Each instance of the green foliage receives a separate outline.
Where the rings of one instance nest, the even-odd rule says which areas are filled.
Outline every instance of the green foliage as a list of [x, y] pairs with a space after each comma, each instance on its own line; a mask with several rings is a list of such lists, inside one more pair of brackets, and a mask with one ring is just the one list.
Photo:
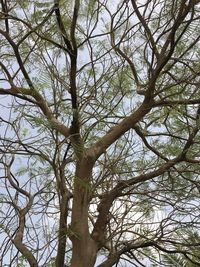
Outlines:
[[[200, 54], [199, 43], [199, 3], [190, 1], [191, 7], [185, 1], [99, 1], [89, 0], [81, 1], [77, 20], [73, 17], [75, 1], [59, 0], [61, 24], [57, 18], [53, 0], [45, 1], [2, 1], [1, 23], [0, 72], [1, 119], [0, 148], [0, 205], [0, 234], [7, 237], [0, 244], [1, 249], [0, 258], [5, 262], [10, 259], [12, 265], [27, 266], [27, 254], [19, 255], [18, 248], [13, 248], [13, 242], [20, 223], [25, 221], [21, 239], [42, 266], [51, 267], [55, 266], [58, 243], [62, 241], [63, 236], [67, 238], [66, 246], [61, 253], [70, 262], [72, 243], [82, 241], [82, 236], [71, 227], [80, 224], [89, 225], [84, 234], [92, 233], [98, 219], [102, 220], [100, 227], [104, 232], [98, 243], [94, 240], [94, 247], [98, 246], [98, 253], [118, 260], [113, 264], [125, 266], [130, 259], [135, 266], [146, 261], [153, 266], [173, 266], [194, 267], [193, 261], [199, 263], [199, 231], [198, 227], [199, 209], [199, 159], [200, 143], [198, 110], [200, 94], [199, 85]], [[96, 159], [91, 177], [76, 177], [79, 164], [83, 164], [86, 157]], [[77, 192], [86, 196], [88, 203], [86, 215], [74, 219], [74, 211], [82, 210], [80, 206], [75, 210]], [[177, 250], [181, 253], [165, 253], [161, 248]], [[14, 183], [10, 183], [7, 176], [9, 167]], [[64, 137], [60, 127], [68, 128]], [[8, 3], [8, 10], [4, 13], [3, 6]], [[144, 89], [143, 93], [137, 91], [140, 86]], [[190, 261], [184, 256], [186, 250]], [[186, 16], [187, 7], [191, 9]], [[89, 234], [85, 239], [91, 241]]]

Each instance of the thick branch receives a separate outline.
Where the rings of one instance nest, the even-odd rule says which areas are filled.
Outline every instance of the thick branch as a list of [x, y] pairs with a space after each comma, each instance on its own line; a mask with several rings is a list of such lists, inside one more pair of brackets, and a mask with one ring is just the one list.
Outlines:
[[97, 159], [101, 154], [105, 152], [107, 148], [111, 145], [124, 134], [129, 130], [151, 110], [153, 103], [149, 101], [144, 101], [140, 107], [134, 112], [129, 116], [124, 118], [119, 124], [115, 126], [104, 136], [98, 141], [94, 144], [92, 146], [88, 151], [89, 154], [91, 154], [92, 158]]
[[[119, 261], [121, 255], [126, 253], [127, 252], [131, 252], [131, 250], [135, 250], [139, 248], [152, 247], [154, 247], [163, 252], [170, 254], [178, 254], [176, 253], [182, 254], [187, 258], [189, 259], [188, 254], [189, 253], [185, 250], [177, 249], [168, 249], [163, 246], [159, 245], [158, 242], [154, 241], [145, 241], [147, 242], [142, 242], [138, 243], [130, 242], [124, 243], [124, 244], [123, 248], [115, 252], [111, 253], [107, 259], [102, 263], [97, 267], [112, 267], [116, 263]], [[197, 262], [193, 261], [191, 262], [195, 263]]]
[[[28, 89], [16, 87], [13, 87], [9, 89], [4, 89], [0, 88], [0, 94], [5, 94], [14, 96], [28, 101], [35, 104], [36, 105], [40, 108], [48, 120], [52, 128], [55, 129], [66, 137], [68, 138], [70, 134], [70, 129], [60, 122], [59, 122], [57, 118], [55, 118], [53, 114], [49, 108], [46, 102], [40, 93], [34, 89]], [[26, 97], [26, 95], [33, 97], [36, 100], [34, 101], [31, 99]]]
[[154, 107], [165, 106], [169, 106], [184, 105], [189, 105], [200, 104], [200, 98], [196, 98], [198, 99], [188, 99], [172, 100], [161, 100], [154, 103]]
[[69, 202], [72, 197], [72, 196], [71, 192], [67, 189], [66, 183], [66, 179], [64, 169], [65, 165], [64, 161], [60, 166], [58, 171], [57, 165], [60, 163], [56, 162], [55, 162], [54, 166], [54, 170], [57, 182], [58, 192], [59, 197], [60, 213], [59, 223], [58, 238], [58, 245], [56, 259], [56, 267], [59, 267], [64, 266], [66, 249], [67, 233], [68, 228], [67, 227], [67, 220], [69, 209]]
[[134, 185], [150, 180], [155, 177], [157, 177], [161, 175], [167, 171], [177, 163], [181, 160], [178, 156], [175, 160], [170, 160], [162, 165], [157, 169], [151, 172], [146, 174], [142, 174], [126, 181], [126, 180], [118, 182], [118, 184], [108, 193], [103, 196], [98, 206], [98, 210], [99, 214], [93, 230], [92, 235], [93, 239], [97, 241], [98, 242], [100, 247], [101, 247], [104, 241], [105, 235], [105, 231], [108, 220], [108, 214], [114, 200], [120, 195], [123, 190]]
[[62, 17], [61, 17], [59, 4], [60, 0], [55, 0], [55, 11], [56, 17], [58, 24], [58, 26], [64, 41], [70, 55], [73, 54], [73, 50], [70, 42], [68, 38], [67, 32], [66, 32], [64, 24], [62, 20]]
[[121, 194], [124, 189], [129, 188], [139, 183], [142, 183], [146, 181], [150, 180], [155, 177], [157, 177], [163, 174], [176, 164], [182, 161], [186, 160], [186, 157], [189, 150], [193, 143], [193, 141], [199, 130], [198, 119], [199, 121], [200, 111], [200, 107], [197, 112], [196, 119], [197, 123], [190, 134], [181, 152], [177, 157], [172, 160], [169, 160], [154, 171], [144, 174], [142, 174], [131, 179], [118, 182], [118, 184], [109, 192], [103, 196], [98, 206], [98, 210], [99, 214], [93, 230], [92, 235], [93, 239], [97, 241], [98, 242], [100, 247], [101, 247], [104, 241], [105, 235], [105, 231], [108, 220], [108, 214], [114, 200]]

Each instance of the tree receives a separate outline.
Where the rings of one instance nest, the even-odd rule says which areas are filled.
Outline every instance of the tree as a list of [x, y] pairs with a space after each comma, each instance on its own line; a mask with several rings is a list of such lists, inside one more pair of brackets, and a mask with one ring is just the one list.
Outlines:
[[0, 26], [1, 44], [0, 48], [1, 108], [0, 115], [1, 131], [0, 138], [1, 162], [0, 197], [1, 201], [0, 222], [2, 266], [22, 266], [91, 267], [96, 265], [100, 267], [123, 266], [172, 266], [173, 262], [184, 262], [185, 266], [199, 266], [200, 258], [197, 252], [200, 246], [199, 228], [200, 166], [200, 136], [199, 132], [200, 108], [200, 51], [199, 47], [200, 33], [199, 27], [200, 9], [199, 0], [151, 1], [111, 1], [75, 0], [70, 2], [61, 0], [31, 1], [15, 1], [1, 0]]

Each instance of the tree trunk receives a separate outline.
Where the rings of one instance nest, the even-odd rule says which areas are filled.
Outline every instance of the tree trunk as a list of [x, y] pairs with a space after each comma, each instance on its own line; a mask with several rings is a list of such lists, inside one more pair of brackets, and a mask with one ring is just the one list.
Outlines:
[[95, 263], [96, 259], [97, 251], [97, 247], [92, 239], [88, 238], [83, 238], [81, 239], [77, 239], [73, 241], [73, 252], [72, 259], [70, 267], [93, 267]]
[[70, 267], [93, 267], [95, 263], [96, 259], [97, 251], [98, 250], [96, 242], [92, 239], [89, 232], [88, 219], [88, 211], [89, 199], [92, 192], [91, 191], [90, 182], [92, 173], [93, 163], [90, 162], [85, 158], [80, 161], [82, 162], [77, 163], [76, 176], [75, 174], [74, 189], [73, 200], [72, 213], [71, 236], [72, 245], [73, 249], [72, 255], [72, 259]]

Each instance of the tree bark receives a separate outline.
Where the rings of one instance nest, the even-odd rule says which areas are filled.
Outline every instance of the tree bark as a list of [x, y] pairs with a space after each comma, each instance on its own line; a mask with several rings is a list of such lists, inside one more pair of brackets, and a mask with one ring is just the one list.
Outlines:
[[72, 214], [71, 235], [71, 239], [73, 248], [71, 264], [70, 267], [93, 267], [95, 263], [96, 259], [97, 251], [98, 250], [96, 242], [92, 239], [89, 232], [88, 217], [88, 208], [90, 196], [92, 192], [92, 188], [90, 186], [90, 182], [92, 174], [93, 163], [88, 160], [85, 156], [81, 161], [77, 163], [76, 173], [74, 183], [74, 190], [73, 199]]

